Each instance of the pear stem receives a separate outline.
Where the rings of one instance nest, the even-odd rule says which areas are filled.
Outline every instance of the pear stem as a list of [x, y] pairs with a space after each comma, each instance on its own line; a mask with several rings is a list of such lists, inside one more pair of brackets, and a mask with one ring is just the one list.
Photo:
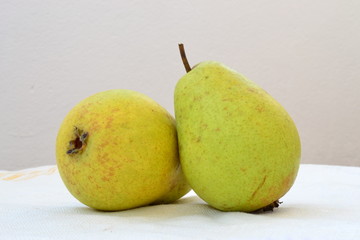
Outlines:
[[182, 60], [184, 66], [186, 70], [186, 72], [190, 72], [191, 70], [191, 68], [187, 59], [184, 47], [185, 46], [181, 43], [178, 44], [180, 53]]

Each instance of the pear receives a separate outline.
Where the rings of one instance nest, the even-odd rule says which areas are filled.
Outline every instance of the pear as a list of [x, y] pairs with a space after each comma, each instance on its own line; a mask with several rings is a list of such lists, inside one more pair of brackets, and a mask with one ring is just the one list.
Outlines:
[[185, 176], [190, 185], [197, 195], [214, 208], [224, 211], [236, 211], [251, 212], [265, 210], [271, 210], [279, 205], [279, 199], [289, 191], [295, 180], [299, 167], [301, 152], [300, 138], [295, 123], [283, 107], [263, 89], [255, 83], [244, 76], [221, 63], [214, 61], [205, 61], [198, 64], [192, 70], [189, 66], [182, 43], [179, 44], [185, 67], [189, 71], [177, 83], [174, 96], [175, 114], [177, 125], [180, 159]]
[[110, 211], [124, 210], [156, 203], [169, 203], [176, 200], [186, 194], [190, 189], [183, 175], [179, 161], [176, 128], [174, 118], [162, 107], [152, 99], [135, 91], [118, 89], [100, 92], [85, 99], [76, 105], [66, 116], [58, 132], [56, 143], [56, 158], [60, 175], [69, 192], [82, 203], [88, 206], [99, 210]]

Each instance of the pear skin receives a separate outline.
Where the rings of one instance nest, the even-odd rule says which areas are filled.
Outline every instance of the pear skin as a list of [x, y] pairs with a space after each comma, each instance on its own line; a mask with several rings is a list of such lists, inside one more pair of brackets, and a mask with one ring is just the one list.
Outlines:
[[172, 181], [172, 183], [169, 191], [154, 202], [151, 204], [168, 204], [174, 202], [179, 199], [190, 191], [190, 187], [184, 175], [180, 164], [178, 165], [177, 174], [176, 173], [174, 177], [175, 177]]
[[178, 154], [177, 135], [174, 118], [163, 108], [152, 99], [138, 92], [120, 89], [107, 91], [98, 93], [85, 99], [75, 106], [66, 116], [58, 132], [56, 143], [56, 156], [58, 169], [64, 184], [72, 195], [85, 205], [99, 210], [110, 211], [124, 210], [150, 204], [173, 192], [176, 186], [182, 186], [182, 191], [168, 200], [173, 201], [190, 191], [188, 184], [182, 176]]
[[224, 211], [235, 211], [252, 212], [260, 209], [278, 205], [278, 199], [288, 192], [296, 178], [300, 162], [301, 150], [300, 138], [294, 122], [287, 112], [278, 102], [259, 86], [242, 75], [222, 64], [214, 61], [206, 61], [199, 64], [179, 80], [176, 86], [174, 99], [175, 105], [175, 116], [177, 124], [180, 159], [184, 173], [190, 185], [197, 195], [214, 208]]

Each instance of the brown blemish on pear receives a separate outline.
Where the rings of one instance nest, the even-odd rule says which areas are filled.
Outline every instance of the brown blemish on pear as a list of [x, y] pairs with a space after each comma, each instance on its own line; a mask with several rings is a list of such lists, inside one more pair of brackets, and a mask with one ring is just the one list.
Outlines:
[[258, 186], [254, 192], [252, 194], [250, 198], [250, 200], [253, 199], [258, 192], [265, 183], [265, 182], [267, 178], [267, 176], [264, 176], [263, 180], [262, 181]]

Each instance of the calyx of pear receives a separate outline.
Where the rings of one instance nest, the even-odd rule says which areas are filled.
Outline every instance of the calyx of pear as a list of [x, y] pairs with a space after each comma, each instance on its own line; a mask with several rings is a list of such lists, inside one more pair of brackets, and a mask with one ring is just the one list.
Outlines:
[[197, 194], [201, 198], [214, 208], [224, 211], [232, 211], [255, 212], [272, 210], [280, 204], [279, 199], [289, 191], [295, 180], [299, 168], [301, 153], [300, 138], [295, 123], [283, 107], [261, 87], [241, 74], [216, 61], [209, 61], [201, 62], [191, 69], [186, 57], [183, 45], [179, 44], [180, 53], [187, 73], [177, 83], [174, 96], [175, 114], [177, 125], [180, 159], [185, 176], [191, 187]]

